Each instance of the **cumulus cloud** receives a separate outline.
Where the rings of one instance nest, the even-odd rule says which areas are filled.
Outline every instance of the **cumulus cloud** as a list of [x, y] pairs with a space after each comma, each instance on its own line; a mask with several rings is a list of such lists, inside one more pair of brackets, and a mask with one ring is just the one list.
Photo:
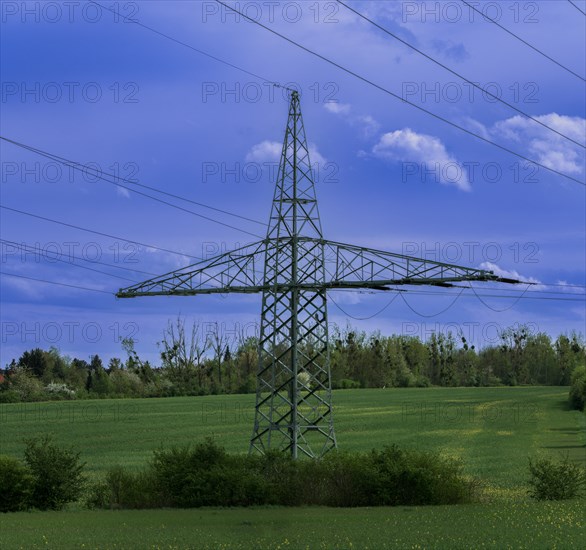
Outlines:
[[324, 103], [324, 108], [331, 113], [341, 115], [348, 115], [351, 110], [351, 105], [337, 102], [332, 101]]
[[[254, 145], [245, 157], [246, 162], [279, 162], [281, 156], [283, 144], [276, 141], [266, 140], [258, 144]], [[308, 145], [310, 161], [312, 165], [318, 164], [321, 165], [327, 163], [327, 159], [321, 154], [314, 143], [309, 143]]]
[[[584, 153], [577, 145], [524, 117], [517, 115], [505, 120], [497, 122], [490, 131], [494, 135], [515, 142], [526, 145], [528, 151], [536, 161], [550, 168], [569, 174], [578, 175], [584, 173]], [[586, 134], [586, 119], [552, 113], [535, 117], [537, 120], [579, 142], [584, 142]]]
[[417, 133], [409, 128], [383, 134], [373, 149], [373, 154], [378, 157], [393, 161], [419, 163], [418, 171], [427, 178], [432, 177], [428, 174], [435, 174], [435, 180], [447, 185], [453, 185], [464, 191], [470, 191], [470, 185], [467, 170], [454, 157], [449, 154], [441, 140], [433, 136]]
[[282, 143], [266, 140], [258, 144], [254, 145], [246, 156], [246, 162], [257, 162], [278, 161], [280, 157], [282, 149]]

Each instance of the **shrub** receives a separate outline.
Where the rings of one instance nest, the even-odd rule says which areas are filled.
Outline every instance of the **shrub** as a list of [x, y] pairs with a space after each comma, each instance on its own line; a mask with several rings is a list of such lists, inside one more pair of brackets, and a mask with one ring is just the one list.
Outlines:
[[464, 477], [462, 464], [453, 459], [442, 457], [437, 453], [412, 450], [403, 450], [394, 445], [380, 451], [372, 450], [370, 458], [377, 473], [376, 480], [377, 484], [373, 491], [371, 503], [375, 505], [406, 505], [451, 504], [465, 502], [474, 498], [473, 491], [474, 483], [469, 481]]
[[530, 486], [529, 493], [531, 497], [537, 500], [564, 500], [574, 498], [583, 490], [586, 485], [586, 474], [583, 468], [571, 463], [566, 455], [562, 460], [554, 460], [550, 458], [539, 458], [533, 461], [529, 458]]
[[571, 386], [569, 396], [570, 406], [574, 409], [584, 411], [586, 399], [586, 366], [580, 366], [575, 368], [571, 376]]
[[24, 453], [25, 461], [33, 475], [32, 505], [42, 510], [57, 510], [62, 508], [69, 502], [76, 500], [81, 494], [84, 483], [83, 470], [86, 463], [80, 463], [80, 453], [76, 453], [69, 449], [60, 448], [53, 443], [51, 436], [44, 436], [38, 439], [25, 440], [26, 446]]
[[[272, 449], [268, 451], [263, 455], [257, 458], [258, 462], [258, 469], [264, 483], [265, 504], [292, 506], [300, 505], [304, 501], [302, 492], [304, 485], [303, 474], [300, 466], [302, 462], [293, 460], [290, 454], [286, 454], [280, 451]], [[314, 464], [303, 461], [303, 464]]]
[[32, 490], [33, 478], [28, 468], [15, 458], [4, 455], [0, 455], [0, 485], [1, 489], [0, 508], [0, 512], [14, 512], [28, 509]]
[[352, 507], [373, 505], [373, 490], [376, 485], [377, 474], [369, 457], [361, 453], [352, 454], [339, 452], [334, 452], [317, 461], [303, 461], [302, 466], [304, 482], [303, 504], [312, 504], [339, 507]]
[[193, 448], [187, 447], [156, 451], [151, 466], [162, 501], [173, 507], [232, 506], [260, 504], [265, 501], [263, 482], [258, 470], [258, 459], [227, 455], [224, 449], [208, 438]]
[[472, 500], [474, 484], [463, 477], [461, 464], [434, 453], [399, 449], [395, 446], [368, 453], [347, 453], [333, 452], [318, 460], [293, 460], [290, 455], [274, 450], [262, 456], [245, 457], [238, 455], [230, 455], [211, 440], [193, 446], [179, 447], [156, 451], [147, 470], [138, 474], [133, 474], [121, 468], [114, 468], [109, 471], [104, 481], [94, 485], [87, 500], [89, 507], [114, 508], [137, 508], [163, 506], [177, 507], [275, 505], [295, 506], [302, 505], [318, 505], [342, 507], [394, 505], [452, 504]]
[[52, 382], [45, 386], [44, 390], [49, 397], [55, 399], [75, 399], [76, 395], [75, 390], [70, 389], [66, 384], [62, 383], [56, 383]]
[[85, 503], [88, 508], [119, 508], [134, 509], [158, 507], [165, 505], [157, 493], [155, 481], [151, 472], [148, 470], [132, 473], [119, 466], [114, 466], [107, 471], [104, 480], [93, 483], [89, 488], [86, 497]]
[[15, 390], [11, 389], [0, 389], [0, 403], [19, 403], [21, 400], [21, 394]]

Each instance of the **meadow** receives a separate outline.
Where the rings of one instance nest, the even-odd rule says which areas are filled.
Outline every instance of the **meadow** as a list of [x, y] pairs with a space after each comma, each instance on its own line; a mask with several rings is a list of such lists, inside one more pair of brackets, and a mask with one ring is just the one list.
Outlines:
[[[0, 517], [0, 541], [3, 548], [409, 548], [581, 548], [585, 522], [583, 500], [560, 503], [536, 503], [527, 498], [528, 456], [568, 454], [571, 460], [586, 466], [586, 415], [567, 409], [567, 387], [505, 387], [501, 388], [448, 388], [339, 390], [334, 392], [335, 420], [339, 448], [350, 451], [365, 450], [395, 443], [406, 447], [437, 450], [462, 459], [467, 473], [480, 478], [485, 486], [483, 502], [473, 505], [352, 509], [277, 508], [128, 511], [85, 511], [78, 504], [63, 512], [38, 512], [7, 514]], [[252, 427], [254, 395], [215, 396], [153, 399], [73, 401], [0, 405], [0, 453], [21, 456], [24, 439], [51, 432], [59, 444], [72, 445], [81, 452], [91, 478], [115, 464], [138, 468], [149, 460], [154, 449], [193, 442], [210, 435], [230, 452], [246, 452]]]

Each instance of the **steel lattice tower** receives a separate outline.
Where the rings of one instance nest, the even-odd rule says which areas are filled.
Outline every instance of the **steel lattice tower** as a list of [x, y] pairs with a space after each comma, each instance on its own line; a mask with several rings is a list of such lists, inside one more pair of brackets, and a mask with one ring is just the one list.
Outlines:
[[396, 292], [395, 285], [430, 285], [448, 287], [459, 281], [492, 281], [515, 283], [519, 281], [497, 277], [493, 272], [438, 262], [326, 240], [323, 238], [312, 171], [298, 93], [292, 90], [277, 181], [266, 238], [258, 242], [121, 290], [116, 295], [121, 298], [161, 295], [190, 295], [224, 293], [262, 293], [261, 326], [258, 350], [259, 357], [254, 427], [249, 452], [262, 452], [275, 447], [289, 453], [295, 458], [302, 455], [312, 457], [321, 456], [336, 446], [332, 415], [327, 308], [327, 290], [364, 288]]
[[274, 199], [267, 232], [264, 271], [264, 286], [262, 304], [255, 420], [250, 449], [262, 451], [273, 446], [287, 450], [296, 458], [299, 452], [309, 455], [323, 454], [336, 445], [332, 419], [326, 296], [326, 282], [323, 238], [312, 172], [298, 94], [292, 92]]

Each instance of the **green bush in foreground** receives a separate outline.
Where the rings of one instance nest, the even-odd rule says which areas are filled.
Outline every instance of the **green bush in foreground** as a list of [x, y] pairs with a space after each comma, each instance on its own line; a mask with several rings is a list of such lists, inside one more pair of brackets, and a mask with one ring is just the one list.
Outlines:
[[0, 455], [0, 512], [14, 512], [28, 509], [30, 504], [30, 497], [32, 492], [33, 480], [30, 470], [17, 459], [10, 456]]
[[294, 460], [282, 453], [270, 452], [263, 456], [230, 455], [210, 439], [197, 445], [156, 451], [150, 465], [141, 472], [132, 473], [119, 467], [111, 468], [103, 480], [93, 485], [86, 500], [88, 507], [109, 508], [127, 508], [227, 506], [274, 505], [290, 506], [315, 505], [342, 507], [401, 505], [450, 504], [466, 502], [474, 499], [474, 483], [464, 477], [460, 463], [433, 453], [410, 450], [402, 450], [395, 446], [368, 453], [347, 453], [333, 452], [318, 460]]
[[26, 441], [26, 447], [24, 453], [24, 458], [33, 478], [33, 485], [31, 499], [31, 506], [43, 510], [58, 510], [63, 508], [65, 504], [77, 500], [82, 492], [84, 483], [83, 470], [86, 463], [80, 463], [80, 452], [76, 453], [72, 450], [61, 448], [54, 444], [50, 436], [44, 436], [38, 439], [30, 439]]
[[561, 460], [554, 460], [550, 458], [539, 458], [535, 461], [529, 460], [529, 467], [530, 475], [529, 484], [530, 486], [529, 493], [531, 497], [537, 500], [565, 500], [573, 498], [579, 495], [583, 490], [586, 485], [586, 473], [584, 469], [570, 462], [567, 456]]

